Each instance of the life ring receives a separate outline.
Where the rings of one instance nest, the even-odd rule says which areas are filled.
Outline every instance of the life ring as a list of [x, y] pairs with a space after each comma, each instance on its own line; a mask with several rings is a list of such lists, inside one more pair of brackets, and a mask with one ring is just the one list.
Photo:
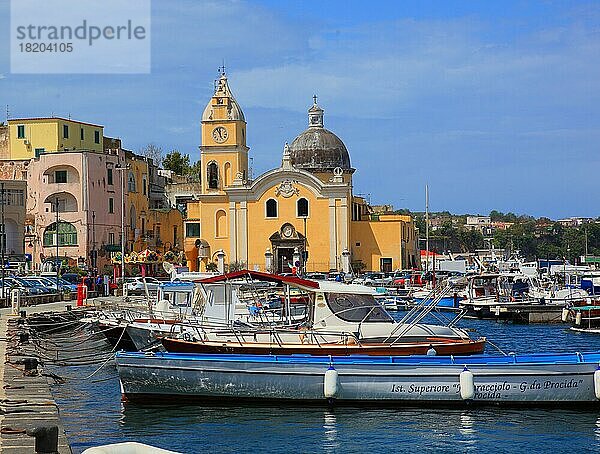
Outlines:
[[192, 341], [192, 337], [190, 333], [186, 331], [182, 335], [183, 340], [188, 342]]

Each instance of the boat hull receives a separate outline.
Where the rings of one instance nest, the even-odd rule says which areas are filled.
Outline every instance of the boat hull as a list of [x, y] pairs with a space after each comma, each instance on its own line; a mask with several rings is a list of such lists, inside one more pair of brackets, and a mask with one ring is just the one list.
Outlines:
[[171, 338], [161, 338], [162, 345], [168, 352], [179, 353], [215, 354], [285, 355], [297, 354], [314, 355], [329, 355], [338, 356], [357, 355], [388, 356], [425, 355], [432, 346], [436, 350], [436, 355], [469, 355], [481, 353], [485, 350], [485, 339], [445, 342], [438, 339], [431, 339], [426, 342], [418, 343], [397, 343], [393, 345], [378, 343], [344, 344], [260, 344], [248, 343], [187, 341]]
[[216, 398], [332, 402], [324, 395], [326, 371], [333, 366], [337, 372], [334, 400], [338, 402], [353, 402], [458, 404], [467, 402], [461, 395], [460, 375], [466, 366], [473, 375], [474, 394], [469, 402], [484, 404], [531, 405], [599, 405], [594, 390], [594, 373], [600, 360], [600, 353], [564, 355], [533, 355], [526, 357], [498, 357], [490, 356], [445, 358], [441, 357], [334, 357], [226, 355], [197, 355], [164, 353], [148, 354], [120, 352], [115, 356], [124, 399], [136, 400], [148, 397], [197, 399]]

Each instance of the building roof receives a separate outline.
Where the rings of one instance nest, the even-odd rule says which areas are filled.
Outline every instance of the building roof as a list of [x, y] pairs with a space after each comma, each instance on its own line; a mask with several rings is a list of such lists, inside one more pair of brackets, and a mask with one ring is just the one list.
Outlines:
[[[225, 73], [222, 73], [220, 77], [215, 84], [215, 91], [213, 97], [222, 98], [229, 98], [229, 104], [225, 103], [223, 104], [229, 106], [228, 115], [228, 120], [239, 120], [246, 121], [242, 110], [232, 93], [229, 87]], [[212, 97], [204, 109], [202, 117], [202, 121], [208, 121], [213, 120], [213, 112]]]
[[33, 117], [29, 118], [14, 118], [8, 119], [8, 122], [22, 122], [26, 121], [47, 120], [57, 120], [64, 121], [81, 124], [102, 128], [104, 128], [104, 126], [96, 124], [69, 119], [61, 117]]

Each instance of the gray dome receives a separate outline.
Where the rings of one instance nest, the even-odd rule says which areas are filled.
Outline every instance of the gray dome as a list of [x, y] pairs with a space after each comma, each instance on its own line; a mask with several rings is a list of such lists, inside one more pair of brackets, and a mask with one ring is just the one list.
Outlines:
[[330, 131], [322, 127], [310, 127], [294, 139], [290, 147], [290, 161], [293, 166], [308, 170], [332, 170], [337, 167], [344, 169], [351, 169], [349, 154], [342, 140]]
[[316, 95], [313, 106], [308, 110], [309, 118], [309, 128], [296, 137], [289, 147], [290, 163], [297, 168], [314, 171], [330, 171], [338, 167], [345, 169], [351, 169], [349, 153], [341, 139], [333, 133], [323, 127], [323, 111], [316, 103]]

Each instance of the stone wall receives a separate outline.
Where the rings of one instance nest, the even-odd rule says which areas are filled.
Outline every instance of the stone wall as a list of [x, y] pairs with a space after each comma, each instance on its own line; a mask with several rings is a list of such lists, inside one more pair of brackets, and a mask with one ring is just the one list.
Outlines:
[[27, 180], [27, 171], [30, 161], [28, 160], [16, 160], [12, 161], [0, 161], [0, 179], [5, 180]]
[[4, 124], [0, 124], [0, 159], [7, 159], [10, 157], [9, 138], [9, 131], [8, 126]]

